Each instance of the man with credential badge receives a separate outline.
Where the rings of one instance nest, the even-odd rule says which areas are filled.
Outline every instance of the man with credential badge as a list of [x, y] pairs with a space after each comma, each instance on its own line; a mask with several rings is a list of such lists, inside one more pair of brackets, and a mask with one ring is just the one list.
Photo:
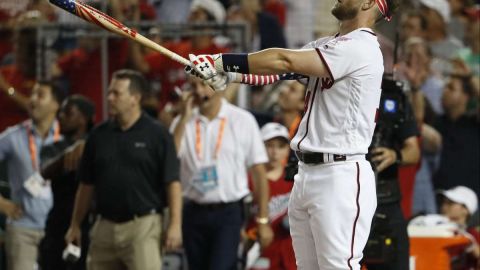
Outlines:
[[9, 200], [0, 196], [0, 211], [7, 216], [5, 247], [7, 258], [7, 270], [14, 270], [34, 269], [38, 255], [38, 246], [44, 235], [45, 223], [48, 213], [53, 203], [52, 192], [49, 182], [39, 174], [40, 154], [42, 147], [53, 143], [61, 139], [59, 125], [55, 119], [57, 111], [63, 99], [63, 91], [50, 82], [43, 81], [36, 84], [33, 89], [28, 103], [30, 119], [8, 129], [0, 134], [0, 161], [6, 160], [8, 167], [8, 178], [11, 192]]
[[199, 79], [191, 78], [192, 91], [184, 91], [182, 114], [174, 120], [170, 129], [173, 134], [180, 161], [180, 178], [185, 201], [183, 215], [183, 238], [189, 269], [207, 269], [211, 270], [236, 269], [238, 247], [240, 240], [240, 232], [244, 222], [242, 201], [249, 193], [247, 172], [251, 173], [255, 188], [254, 196], [258, 203], [259, 209], [256, 219], [260, 245], [265, 248], [272, 241], [273, 236], [268, 217], [268, 185], [264, 165], [268, 159], [258, 126], [251, 114], [227, 102], [221, 92], [212, 93], [211, 89]]

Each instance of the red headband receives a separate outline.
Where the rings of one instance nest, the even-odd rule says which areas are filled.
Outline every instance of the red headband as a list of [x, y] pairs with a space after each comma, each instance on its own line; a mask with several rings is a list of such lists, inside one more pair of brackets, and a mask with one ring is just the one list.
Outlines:
[[387, 21], [390, 21], [392, 17], [389, 14], [389, 10], [388, 5], [386, 1], [387, 0], [376, 0], [377, 5], [380, 11], [384, 17]]

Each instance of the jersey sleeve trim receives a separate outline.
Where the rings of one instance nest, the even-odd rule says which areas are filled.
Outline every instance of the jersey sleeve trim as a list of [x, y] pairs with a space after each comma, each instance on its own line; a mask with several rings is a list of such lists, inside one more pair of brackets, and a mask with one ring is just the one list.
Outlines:
[[329, 75], [333, 82], [335, 81], [334, 77], [333, 76], [329, 66], [320, 50], [318, 49], [320, 48], [315, 48], [318, 54], [326, 69]]

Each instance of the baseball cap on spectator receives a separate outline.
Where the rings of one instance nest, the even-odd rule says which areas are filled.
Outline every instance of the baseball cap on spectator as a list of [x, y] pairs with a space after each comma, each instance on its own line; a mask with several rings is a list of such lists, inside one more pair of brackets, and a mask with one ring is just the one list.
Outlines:
[[446, 190], [445, 190], [438, 192], [447, 198], [448, 199], [456, 203], [464, 205], [467, 209], [471, 215], [475, 213], [477, 209], [478, 205], [478, 199], [474, 191], [467, 187], [463, 186], [459, 186]]
[[264, 142], [274, 138], [278, 138], [285, 139], [288, 143], [289, 141], [289, 133], [286, 127], [278, 123], [272, 122], [264, 125], [261, 129], [261, 136]]
[[191, 5], [190, 11], [193, 11], [199, 8], [200, 8], [206, 12], [211, 16], [214, 18], [217, 23], [223, 23], [226, 16], [226, 12], [224, 7], [223, 6], [219, 1], [215, 0], [193, 0], [192, 4]]
[[451, 17], [450, 15], [451, 11], [450, 6], [447, 0], [420, 0], [419, 2], [423, 5], [431, 9], [436, 11], [439, 15], [440, 14], [446, 24], [449, 22]]

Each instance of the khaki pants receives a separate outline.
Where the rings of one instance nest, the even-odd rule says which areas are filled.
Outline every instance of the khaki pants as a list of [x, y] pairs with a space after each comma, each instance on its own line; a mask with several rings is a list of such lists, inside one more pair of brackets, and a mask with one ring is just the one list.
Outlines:
[[161, 264], [160, 246], [161, 224], [161, 217], [157, 214], [152, 214], [124, 223], [115, 223], [105, 219], [100, 218], [93, 227], [90, 234], [91, 241], [87, 261], [87, 270], [120, 270], [124, 269], [133, 270], [161, 270]]
[[7, 225], [6, 229], [5, 242], [7, 265], [7, 270], [33, 270], [36, 264], [38, 255], [38, 247], [42, 238], [43, 238], [44, 234], [43, 230], [38, 230]]

